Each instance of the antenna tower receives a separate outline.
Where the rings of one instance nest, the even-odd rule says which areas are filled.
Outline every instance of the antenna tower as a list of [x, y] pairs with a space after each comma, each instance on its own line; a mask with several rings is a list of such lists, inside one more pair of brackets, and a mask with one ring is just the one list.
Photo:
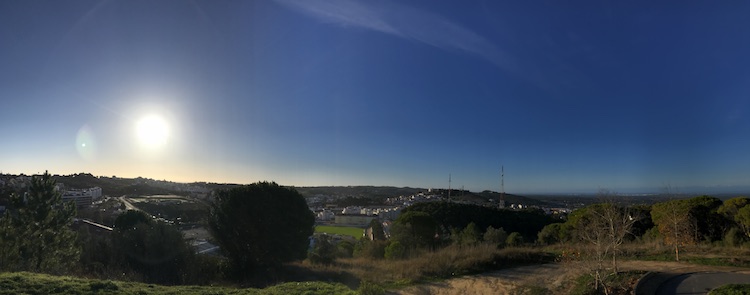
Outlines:
[[501, 201], [505, 202], [505, 198], [504, 181], [504, 166], [501, 166]]
[[448, 194], [448, 198], [450, 202], [451, 199], [451, 174], [449, 174], [449, 179]]

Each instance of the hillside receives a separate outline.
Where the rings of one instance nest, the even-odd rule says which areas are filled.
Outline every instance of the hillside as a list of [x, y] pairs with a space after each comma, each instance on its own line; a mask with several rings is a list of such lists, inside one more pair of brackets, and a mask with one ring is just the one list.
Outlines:
[[11, 294], [128, 294], [178, 294], [182, 295], [201, 294], [256, 294], [260, 295], [285, 294], [308, 294], [312, 295], [319, 294], [355, 294], [357, 293], [342, 284], [318, 282], [290, 282], [262, 289], [203, 286], [167, 286], [130, 282], [90, 279], [23, 272], [16, 273], [0, 273], [0, 295]]
[[[293, 187], [305, 197], [324, 196], [343, 198], [351, 197], [355, 198], [376, 199], [382, 199], [390, 197], [404, 196], [408, 196], [420, 193], [420, 192], [427, 193], [429, 189], [420, 188], [380, 186], [323, 186], [319, 187]], [[490, 191], [485, 191], [478, 193], [453, 189], [450, 193], [450, 198], [455, 201], [463, 201], [477, 203], [487, 203], [491, 198], [494, 202], [500, 200], [502, 194]], [[521, 204], [533, 206], [541, 206], [548, 204], [540, 200], [522, 196], [510, 194], [505, 194], [504, 198], [507, 204]], [[447, 189], [433, 189], [431, 193], [440, 195], [447, 198], [449, 194]]]
[[320, 195], [326, 196], [343, 197], [372, 198], [382, 198], [398, 196], [406, 196], [429, 191], [426, 189], [420, 188], [380, 186], [322, 186], [318, 187], [294, 187], [299, 193], [306, 197], [310, 197]]

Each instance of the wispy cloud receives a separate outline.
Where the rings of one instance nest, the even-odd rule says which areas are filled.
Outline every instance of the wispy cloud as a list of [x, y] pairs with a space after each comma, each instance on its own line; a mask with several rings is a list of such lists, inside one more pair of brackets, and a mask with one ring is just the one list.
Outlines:
[[472, 31], [441, 16], [431, 13], [414, 9], [400, 4], [380, 1], [358, 1], [336, 0], [319, 1], [311, 0], [276, 0], [280, 3], [290, 8], [318, 19], [346, 27], [358, 27], [413, 40], [445, 50], [467, 53], [486, 60], [506, 71], [515, 72], [515, 66], [508, 54], [499, 49], [487, 39]]

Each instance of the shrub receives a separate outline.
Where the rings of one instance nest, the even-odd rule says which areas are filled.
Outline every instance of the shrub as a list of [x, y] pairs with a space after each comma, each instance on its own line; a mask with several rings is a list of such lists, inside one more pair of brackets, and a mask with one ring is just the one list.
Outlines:
[[406, 248], [401, 243], [397, 241], [393, 241], [385, 248], [385, 252], [384, 255], [386, 259], [402, 259], [406, 257]]
[[336, 256], [337, 248], [331, 241], [329, 236], [325, 235], [318, 235], [315, 239], [315, 244], [312, 250], [308, 254], [308, 258], [312, 264], [330, 264], [334, 262]]
[[380, 295], [385, 294], [385, 289], [381, 286], [377, 284], [366, 281], [362, 281], [359, 286], [357, 290], [357, 292], [361, 295]]

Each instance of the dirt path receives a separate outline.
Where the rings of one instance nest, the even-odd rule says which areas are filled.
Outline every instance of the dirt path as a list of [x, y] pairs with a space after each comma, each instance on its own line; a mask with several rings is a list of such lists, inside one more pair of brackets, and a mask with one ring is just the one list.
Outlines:
[[[585, 273], [586, 267], [582, 263], [574, 262], [561, 263], [525, 266], [476, 275], [466, 276], [448, 280], [409, 287], [395, 292], [395, 294], [413, 295], [432, 294], [436, 295], [469, 294], [508, 294], [515, 288], [522, 285], [533, 286], [541, 286], [551, 290], [555, 290], [567, 284], [573, 279]], [[750, 269], [731, 267], [707, 266], [673, 262], [641, 261], [622, 261], [620, 265], [621, 270], [643, 270], [648, 271], [682, 273], [710, 271], [750, 271]]]

